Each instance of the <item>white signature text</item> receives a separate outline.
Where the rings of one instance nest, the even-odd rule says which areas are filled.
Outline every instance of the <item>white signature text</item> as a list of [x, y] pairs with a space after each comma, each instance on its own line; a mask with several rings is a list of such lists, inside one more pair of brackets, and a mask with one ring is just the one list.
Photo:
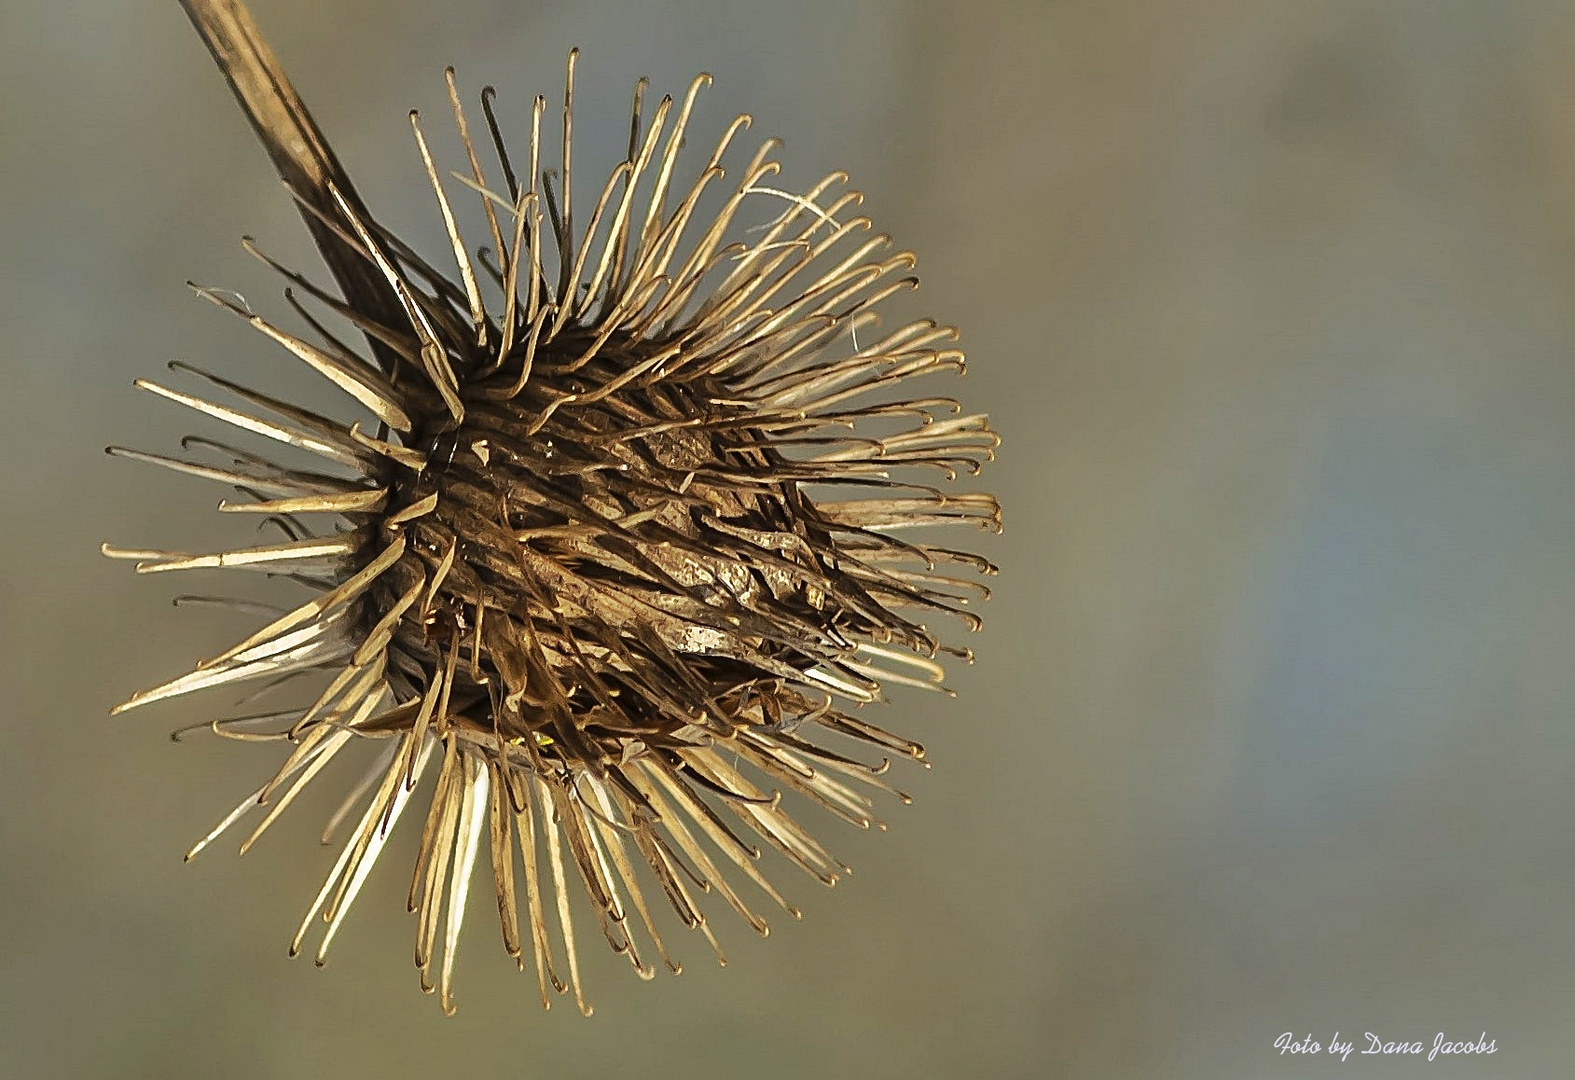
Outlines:
[[[1311, 1033], [1299, 1038], [1294, 1032], [1288, 1031], [1277, 1037], [1273, 1045], [1280, 1055], [1316, 1055], [1326, 1053], [1338, 1058], [1343, 1064], [1354, 1051], [1361, 1055], [1407, 1056], [1425, 1056], [1430, 1062], [1444, 1056], [1493, 1054], [1497, 1052], [1496, 1043], [1483, 1032], [1474, 1040], [1458, 1040], [1441, 1031], [1436, 1034], [1429, 1044], [1423, 1041], [1387, 1040], [1367, 1031], [1359, 1040], [1353, 1036], [1342, 1042], [1340, 1032], [1336, 1031], [1326, 1045], [1315, 1040]], [[1364, 1045], [1357, 1051], [1357, 1043]]]

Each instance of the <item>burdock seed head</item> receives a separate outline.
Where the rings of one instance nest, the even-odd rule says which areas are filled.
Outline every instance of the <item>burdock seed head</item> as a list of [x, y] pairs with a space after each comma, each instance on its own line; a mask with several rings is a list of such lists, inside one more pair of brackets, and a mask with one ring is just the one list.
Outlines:
[[[772, 140], [739, 167], [722, 161], [750, 118], [733, 120], [696, 176], [676, 167], [703, 77], [650, 109], [637, 85], [627, 155], [590, 201], [573, 197], [571, 52], [558, 153], [548, 150], [546, 100], [534, 100], [528, 144], [506, 150], [490, 88], [480, 98], [498, 169], [488, 179], [449, 71], [448, 86], [468, 168], [460, 182], [480, 194], [491, 253], [473, 261], [418, 117], [411, 126], [458, 268], [457, 282], [437, 271], [368, 213], [239, 2], [187, 0], [187, 7], [297, 200], [339, 286], [339, 296], [276, 264], [306, 336], [282, 328], [223, 291], [197, 288], [333, 383], [367, 415], [349, 425], [181, 363], [170, 367], [220, 389], [232, 406], [141, 380], [136, 385], [246, 432], [314, 454], [320, 466], [293, 467], [210, 438], [187, 440], [208, 462], [111, 448], [109, 452], [230, 485], [241, 495], [220, 511], [265, 517], [284, 540], [204, 555], [107, 547], [142, 573], [207, 569], [261, 571], [304, 587], [309, 597], [187, 674], [131, 697], [118, 711], [202, 689], [315, 674], [317, 693], [290, 708], [213, 720], [215, 734], [283, 745], [285, 762], [191, 850], [194, 854], [253, 810], [262, 812], [243, 852], [333, 760], [371, 746], [377, 753], [328, 826], [356, 822], [290, 948], [296, 953], [320, 914], [319, 964], [422, 779], [435, 773], [409, 891], [421, 984], [452, 1010], [451, 976], [474, 863], [490, 859], [506, 950], [532, 956], [543, 1001], [571, 986], [584, 1013], [567, 876], [577, 874], [608, 943], [645, 978], [654, 974], [645, 941], [675, 974], [647, 894], [654, 885], [683, 923], [717, 944], [696, 896], [714, 891], [761, 935], [768, 927], [728, 878], [743, 876], [797, 918], [758, 866], [763, 844], [829, 886], [847, 871], [781, 804], [784, 790], [867, 829], [887, 766], [819, 745], [826, 732], [922, 762], [923, 748], [856, 715], [893, 685], [944, 690], [938, 655], [971, 656], [941, 641], [926, 620], [979, 622], [965, 607], [986, 590], [957, 571], [994, 573], [988, 561], [902, 532], [942, 524], [1000, 529], [996, 500], [932, 486], [978, 470], [999, 442], [984, 418], [910, 384], [964, 368], [954, 329], [926, 320], [878, 331], [881, 301], [916, 284], [911, 252], [890, 253], [836, 173], [798, 195], [772, 188]], [[301, 303], [308, 299], [354, 326], [365, 346], [338, 338]], [[720, 209], [701, 219], [701, 197], [721, 191]]]

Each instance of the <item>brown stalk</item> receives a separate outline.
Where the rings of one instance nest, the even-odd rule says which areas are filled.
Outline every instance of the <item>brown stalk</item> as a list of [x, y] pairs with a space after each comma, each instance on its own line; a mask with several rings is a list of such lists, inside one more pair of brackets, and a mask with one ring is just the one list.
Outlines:
[[[376, 269], [324, 223], [339, 216], [329, 188], [332, 183], [365, 220], [371, 219], [348, 178], [242, 0], [179, 0], [227, 80], [284, 183], [306, 204], [300, 208], [305, 223], [348, 304], [388, 326], [401, 326], [403, 313], [397, 298]], [[387, 370], [392, 368], [394, 355], [381, 341], [370, 339], [372, 349]]]

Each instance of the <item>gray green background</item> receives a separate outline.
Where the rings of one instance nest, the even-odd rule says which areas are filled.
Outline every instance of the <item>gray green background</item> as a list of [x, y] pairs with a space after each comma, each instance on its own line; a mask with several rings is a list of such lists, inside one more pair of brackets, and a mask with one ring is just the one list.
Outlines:
[[[243, 232], [316, 272], [304, 230], [176, 4], [6, 0], [0, 11], [0, 467], [5, 502], [0, 559], [0, 1073], [18, 1077], [999, 1077], [1558, 1076], [1574, 1067], [1575, 555], [1575, 6], [1553, 2], [793, 3], [255, 0], [255, 12], [370, 204], [438, 259], [442, 240], [404, 119], [416, 105], [443, 131], [442, 66], [454, 62], [469, 91], [490, 80], [517, 122], [536, 90], [557, 94], [567, 47], [581, 45], [581, 147], [610, 165], [633, 78], [676, 93], [701, 68], [717, 75], [695, 131], [709, 134], [740, 108], [786, 140], [792, 182], [848, 168], [878, 225], [920, 254], [922, 309], [961, 326], [972, 366], [960, 394], [991, 414], [1006, 444], [986, 479], [1007, 506], [1006, 536], [980, 543], [1003, 567], [975, 668], [956, 673], [957, 701], [901, 696], [887, 719], [929, 745], [935, 770], [903, 778], [919, 797], [883, 836], [817, 823], [857, 874], [833, 892], [789, 880], [808, 915], [762, 942], [718, 914], [734, 963], [718, 971], [701, 941], [680, 938], [686, 974], [640, 984], [621, 960], [589, 948], [590, 1022], [561, 1003], [546, 1015], [501, 952], [485, 891], [476, 894], [452, 1021], [416, 991], [400, 846], [374, 877], [325, 972], [284, 958], [284, 945], [332, 856], [314, 842], [331, 797], [307, 799], [243, 861], [227, 842], [184, 869], [179, 855], [275, 761], [271, 749], [166, 737], [201, 701], [107, 720], [107, 707], [239, 634], [236, 620], [168, 607], [177, 584], [98, 559], [99, 540], [178, 547], [242, 535], [210, 510], [220, 490], [103, 457], [108, 441], [168, 451], [191, 422], [129, 384], [176, 356], [286, 390], [319, 393], [279, 352], [187, 293], [184, 279], [232, 286], [279, 314], [276, 286], [235, 242]], [[1270, 1044], [1285, 1032], [1493, 1038], [1494, 1057], [1454, 1064], [1279, 1059]]]

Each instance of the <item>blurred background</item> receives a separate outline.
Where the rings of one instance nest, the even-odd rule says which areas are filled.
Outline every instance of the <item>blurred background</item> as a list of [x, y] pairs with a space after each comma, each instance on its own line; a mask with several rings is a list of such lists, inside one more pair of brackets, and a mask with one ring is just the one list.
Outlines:
[[415, 105], [444, 131], [443, 65], [456, 64], [469, 100], [488, 81], [517, 132], [538, 89], [557, 101], [565, 51], [583, 47], [576, 139], [598, 171], [619, 157], [633, 78], [677, 94], [701, 68], [717, 76], [692, 128], [704, 143], [739, 109], [786, 142], [784, 187], [847, 168], [877, 225], [920, 254], [917, 310], [960, 325], [972, 364], [959, 396], [990, 413], [1007, 442], [985, 479], [1007, 506], [1006, 536], [978, 544], [1003, 567], [973, 668], [956, 672], [957, 701], [902, 696], [882, 721], [927, 743], [935, 770], [900, 778], [919, 798], [875, 835], [816, 820], [817, 832], [859, 872], [833, 892], [790, 880], [807, 917], [760, 940], [718, 914], [733, 964], [718, 970], [699, 940], [680, 939], [686, 974], [643, 985], [601, 948], [586, 949], [590, 1022], [563, 1000], [546, 1015], [501, 950], [482, 889], [460, 961], [456, 1020], [417, 992], [399, 846], [374, 876], [324, 972], [284, 957], [286, 942], [333, 856], [315, 842], [333, 793], [309, 796], [243, 861], [227, 842], [183, 869], [180, 854], [275, 764], [272, 749], [167, 735], [225, 701], [183, 703], [108, 720], [107, 708], [239, 634], [242, 622], [168, 606], [171, 593], [203, 584], [138, 577], [97, 555], [99, 541], [178, 548], [236, 538], [241, 527], [210, 512], [222, 490], [103, 457], [111, 441], [168, 453], [193, 421], [129, 385], [177, 356], [324, 403], [326, 394], [266, 343], [189, 294], [185, 279], [238, 288], [270, 315], [285, 311], [274, 281], [235, 242], [243, 232], [321, 278], [306, 232], [177, 4], [7, 0], [0, 12], [0, 431], [5, 465], [0, 668], [0, 1074], [19, 1077], [946, 1077], [1257, 1077], [1321, 1075], [1338, 1065], [1276, 1056], [1276, 1036], [1495, 1039], [1494, 1057], [1454, 1063], [1349, 1059], [1364, 1075], [1546, 1077], [1575, 1066], [1567, 1023], [1575, 1005], [1575, 547], [1575, 7], [1563, 2], [856, 2], [255, 0], [254, 12], [371, 207], [439, 260], [446, 250], [404, 119]]

